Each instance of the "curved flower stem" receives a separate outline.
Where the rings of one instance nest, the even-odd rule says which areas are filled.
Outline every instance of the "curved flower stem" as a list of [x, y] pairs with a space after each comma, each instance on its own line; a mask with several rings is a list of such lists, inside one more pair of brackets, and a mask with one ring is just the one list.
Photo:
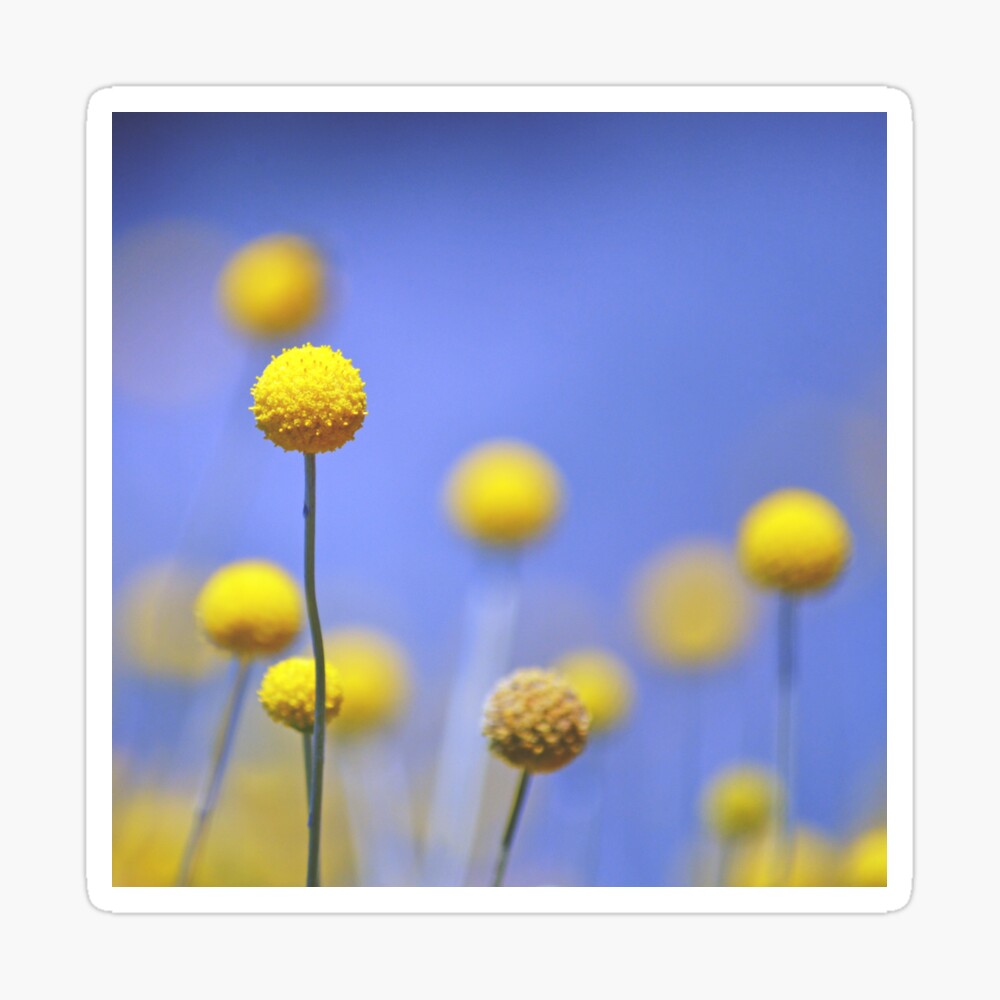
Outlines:
[[778, 823], [779, 869], [783, 882], [791, 866], [792, 828], [794, 821], [793, 796], [792, 789], [794, 774], [793, 729], [795, 666], [795, 635], [796, 601], [793, 596], [785, 594], [779, 600], [778, 714], [776, 751], [778, 773], [783, 789]]
[[501, 843], [500, 852], [497, 860], [493, 885], [494, 887], [502, 885], [507, 865], [510, 848], [515, 834], [526, 796], [531, 776], [527, 770], [523, 770], [520, 777]]
[[310, 796], [312, 771], [312, 744], [311, 746], [312, 734], [309, 730], [302, 734], [305, 770], [307, 800], [307, 804]]
[[308, 823], [309, 834], [307, 887], [319, 886], [319, 874], [325, 735], [326, 680], [323, 641], [318, 609], [315, 584], [316, 474], [315, 455], [306, 453], [305, 458], [305, 503], [304, 507], [305, 535], [304, 569], [306, 598], [315, 665], [315, 710], [313, 730]]
[[215, 806], [232, 747], [249, 675], [250, 657], [243, 656], [237, 662], [235, 675], [226, 707], [216, 737], [212, 755], [208, 780], [200, 794], [193, 824], [187, 840], [176, 880], [178, 886], [189, 886], [194, 862]]

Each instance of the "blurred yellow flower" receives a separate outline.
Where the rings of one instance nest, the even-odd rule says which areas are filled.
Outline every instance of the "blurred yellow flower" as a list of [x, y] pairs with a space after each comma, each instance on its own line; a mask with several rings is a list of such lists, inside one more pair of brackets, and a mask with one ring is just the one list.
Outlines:
[[405, 708], [410, 696], [410, 664], [404, 649], [389, 637], [373, 629], [359, 628], [345, 628], [331, 631], [324, 638], [326, 660], [336, 668], [343, 691], [344, 701], [338, 718], [337, 733], [341, 736], [360, 734], [389, 726], [397, 720]]
[[696, 669], [721, 663], [731, 657], [747, 640], [752, 618], [749, 592], [728, 549], [715, 542], [689, 542], [667, 551], [656, 557], [641, 571], [635, 593], [635, 610], [640, 638], [649, 654], [666, 665], [681, 669]]
[[840, 511], [824, 497], [804, 489], [785, 489], [770, 494], [754, 505], [743, 518], [739, 531], [739, 557], [746, 575], [760, 586], [795, 594], [818, 590], [828, 586], [839, 576], [848, 560], [851, 552], [851, 533]]
[[253, 387], [254, 405], [251, 409], [258, 427], [271, 442], [285, 450], [313, 454], [337, 450], [353, 438], [367, 416], [365, 385], [357, 368], [339, 352], [330, 347], [306, 345], [285, 350], [267, 365]]
[[242, 656], [251, 656], [276, 653], [286, 648], [299, 632], [302, 619], [302, 600], [297, 583], [286, 571], [274, 564], [260, 560], [245, 560], [226, 565], [212, 575], [201, 590], [196, 603], [197, 620], [209, 638], [215, 645]]
[[183, 794], [156, 789], [144, 789], [127, 796], [119, 792], [115, 793], [112, 820], [112, 885], [117, 886], [133, 886], [154, 887], [174, 885], [186, 837], [191, 825], [191, 801]]
[[764, 833], [774, 819], [781, 801], [781, 794], [778, 780], [770, 771], [755, 765], [738, 765], [726, 769], [715, 776], [706, 789], [702, 799], [702, 814], [705, 825], [720, 840], [728, 842]]
[[800, 827], [792, 834], [790, 863], [780, 855], [772, 833], [766, 834], [736, 853], [728, 875], [728, 884], [734, 886], [785, 886], [804, 887], [835, 886], [839, 884], [839, 877], [836, 848], [830, 839], [811, 829]]
[[866, 831], [851, 842], [844, 852], [841, 871], [843, 884], [850, 886], [887, 886], [887, 832], [884, 827]]
[[563, 487], [559, 472], [547, 457], [533, 447], [517, 441], [497, 440], [478, 446], [461, 457], [448, 476], [445, 492], [446, 509], [456, 528], [468, 537], [489, 545], [507, 547], [521, 545], [542, 535], [559, 516], [563, 503]]
[[514, 767], [533, 773], [546, 773], [560, 769], [578, 756], [586, 745], [589, 728], [589, 717], [585, 707], [568, 682], [550, 671], [526, 667], [501, 680], [486, 702], [482, 732], [487, 738], [490, 751]]
[[325, 304], [325, 272], [323, 260], [315, 248], [303, 239], [287, 235], [273, 235], [258, 239], [244, 246], [229, 260], [221, 276], [219, 288], [220, 299], [226, 316], [235, 327], [257, 338], [265, 339], [298, 331], [315, 320]]
[[[269, 716], [275, 721], [302, 732], [311, 732], [314, 724], [316, 703], [316, 664], [314, 659], [306, 657], [294, 657], [282, 661], [270, 667], [264, 677], [258, 694], [260, 702]], [[338, 715], [344, 697], [338, 671], [329, 664], [325, 664], [326, 683], [325, 720], [327, 724]]]
[[582, 702], [590, 717], [590, 732], [594, 734], [611, 730], [618, 726], [630, 711], [633, 699], [633, 686], [629, 670], [621, 660], [604, 650], [595, 648], [585, 648], [570, 652], [561, 657], [553, 664], [552, 669], [567, 681]]
[[126, 583], [116, 605], [116, 633], [122, 642], [129, 661], [151, 673], [159, 673], [185, 679], [195, 679], [203, 676], [220, 663], [222, 657], [219, 650], [210, 644], [198, 625], [192, 612], [200, 589], [201, 579], [194, 570], [172, 560], [168, 560], [146, 567]]

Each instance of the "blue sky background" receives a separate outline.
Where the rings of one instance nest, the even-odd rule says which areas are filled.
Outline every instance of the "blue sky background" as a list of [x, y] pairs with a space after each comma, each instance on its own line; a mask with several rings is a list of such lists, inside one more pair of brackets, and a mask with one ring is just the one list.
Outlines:
[[[523, 878], [554, 867], [574, 828], [553, 819], [586, 796], [588, 776], [602, 783], [601, 878], [615, 884], [651, 884], [673, 877], [691, 829], [683, 740], [697, 696], [704, 724], [699, 773], [747, 755], [767, 759], [772, 742], [773, 604], [764, 600], [759, 632], [739, 663], [693, 692], [644, 660], [631, 624], [628, 595], [637, 570], [658, 549], [696, 536], [732, 541], [742, 511], [768, 490], [794, 484], [824, 492], [843, 510], [855, 534], [855, 559], [840, 585], [803, 607], [796, 800], [803, 820], [837, 835], [854, 829], [879, 808], [885, 751], [885, 617], [886, 131], [882, 114], [114, 114], [114, 574], [117, 588], [148, 563], [174, 555], [208, 570], [231, 559], [258, 555], [300, 569], [302, 460], [270, 445], [252, 425], [249, 388], [271, 351], [247, 345], [224, 327], [213, 289], [224, 260], [245, 241], [276, 231], [304, 234], [330, 254], [339, 275], [339, 306], [308, 335], [352, 357], [368, 384], [369, 417], [354, 443], [319, 460], [318, 565], [323, 624], [363, 622], [387, 628], [410, 648], [420, 681], [409, 738], [420, 753], [455, 662], [466, 592], [479, 569], [475, 555], [444, 521], [440, 500], [443, 478], [457, 455], [483, 439], [509, 435], [535, 443], [557, 462], [568, 484], [567, 514], [549, 539], [525, 555], [523, 612], [514, 646], [517, 665], [544, 661], [574, 644], [605, 643], [632, 665], [640, 694], [631, 726], [600, 754], [550, 778], [531, 803], [519, 863]], [[195, 695], [139, 680], [123, 668], [115, 676], [116, 740], [141, 754], [164, 754], [185, 774], [201, 761], [219, 691], [211, 682]], [[178, 738], [197, 698], [210, 725], [191, 743]]]

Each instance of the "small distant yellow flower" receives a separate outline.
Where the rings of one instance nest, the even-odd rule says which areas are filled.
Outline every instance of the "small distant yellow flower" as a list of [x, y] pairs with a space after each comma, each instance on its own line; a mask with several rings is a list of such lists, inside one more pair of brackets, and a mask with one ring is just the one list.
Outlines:
[[824, 497], [804, 489], [784, 489], [766, 496], [751, 508], [744, 517], [739, 530], [739, 557], [746, 575], [760, 586], [795, 594], [819, 590], [828, 586], [839, 576], [848, 560], [851, 552], [851, 532], [840, 511]]
[[234, 653], [247, 656], [277, 653], [286, 648], [298, 634], [302, 619], [302, 600], [298, 586], [293, 578], [279, 566], [260, 560], [245, 560], [224, 566], [209, 578], [198, 597], [195, 610], [198, 621], [212, 643]]
[[735, 856], [728, 877], [728, 884], [735, 886], [757, 887], [772, 886], [814, 887], [839, 885], [839, 877], [836, 848], [830, 839], [815, 831], [803, 827], [796, 830], [792, 836], [790, 864], [780, 858], [771, 833], [758, 838]]
[[887, 832], [885, 827], [864, 832], [848, 845], [842, 861], [842, 880], [844, 885], [853, 886], [887, 886]]
[[[260, 702], [269, 716], [275, 721], [302, 732], [311, 732], [314, 724], [316, 703], [316, 665], [314, 659], [306, 657], [294, 657], [282, 661], [270, 667], [264, 677], [258, 695]], [[325, 671], [326, 682], [325, 719], [327, 724], [338, 715], [342, 705], [343, 693], [338, 672], [327, 663]]]
[[257, 338], [265, 339], [298, 331], [316, 320], [325, 303], [325, 277], [323, 260], [315, 248], [303, 239], [287, 235], [274, 235], [259, 239], [244, 246], [229, 260], [220, 278], [219, 292], [224, 311], [235, 327]]
[[499, 440], [481, 445], [462, 456], [452, 470], [447, 480], [445, 498], [448, 513], [458, 530], [470, 538], [489, 545], [508, 547], [521, 545], [542, 535], [559, 516], [563, 503], [563, 487], [559, 472], [546, 456], [536, 449], [522, 442]]
[[633, 684], [627, 667], [617, 658], [604, 650], [585, 648], [568, 653], [554, 663], [552, 669], [567, 681], [580, 699], [590, 716], [590, 731], [595, 734], [613, 729], [623, 720], [630, 710], [633, 698]]
[[781, 795], [777, 778], [764, 768], [749, 765], [730, 767], [717, 775], [708, 786], [702, 801], [702, 814], [706, 826], [722, 841], [733, 841], [750, 836], [762, 834], [769, 826], [780, 805]]
[[749, 591], [728, 548], [714, 542], [698, 542], [682, 544], [655, 557], [640, 574], [635, 594], [635, 609], [640, 638], [649, 654], [669, 667], [690, 670], [721, 664], [731, 657], [747, 640], [752, 620], [752, 611]]
[[367, 416], [365, 384], [350, 360], [328, 346], [306, 345], [285, 350], [268, 364], [252, 389], [255, 404], [251, 408], [258, 428], [276, 445], [286, 450], [314, 454], [336, 450], [352, 440]]
[[258, 426], [269, 440], [286, 451], [300, 451], [308, 455], [335, 450], [354, 438], [368, 414], [364, 383], [359, 372], [344, 355], [330, 347], [305, 346], [285, 348], [257, 377], [253, 390], [254, 405], [250, 407]]
[[342, 736], [358, 734], [389, 726], [398, 719], [405, 707], [410, 695], [410, 666], [405, 652], [399, 644], [376, 630], [361, 628], [346, 628], [330, 632], [324, 639], [326, 659], [337, 668], [344, 695], [344, 703], [339, 716], [337, 731]]
[[492, 692], [486, 704], [482, 732], [487, 737], [490, 751], [514, 767], [533, 773], [546, 773], [560, 769], [578, 756], [586, 745], [589, 729], [589, 717], [585, 707], [568, 682], [551, 672], [535, 668], [525, 668], [517, 671], [502, 680]]

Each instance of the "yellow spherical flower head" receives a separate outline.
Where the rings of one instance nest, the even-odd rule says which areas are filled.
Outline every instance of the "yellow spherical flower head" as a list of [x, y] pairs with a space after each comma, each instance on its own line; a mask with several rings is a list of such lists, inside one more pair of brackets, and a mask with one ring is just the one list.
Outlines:
[[490, 695], [486, 704], [482, 732], [487, 737], [490, 751], [514, 767], [533, 773], [546, 773], [558, 770], [576, 758], [586, 746], [590, 721], [586, 708], [567, 681], [552, 672], [534, 668], [526, 668], [515, 672], [501, 681]]
[[753, 506], [744, 517], [740, 527], [738, 547], [740, 561], [747, 576], [760, 586], [792, 593], [806, 593], [827, 587], [839, 576], [848, 560], [851, 552], [851, 533], [841, 513], [830, 501], [815, 493], [800, 489], [784, 489], [768, 495]]
[[228, 262], [220, 278], [219, 293], [225, 315], [235, 327], [255, 337], [264, 339], [298, 331], [315, 320], [324, 306], [326, 294], [323, 260], [315, 248], [303, 239], [287, 235], [273, 235], [256, 240], [241, 248]]
[[842, 880], [844, 885], [870, 887], [887, 886], [887, 832], [885, 828], [868, 830], [855, 839], [846, 849], [842, 863]]
[[581, 649], [566, 654], [554, 663], [552, 669], [568, 682], [583, 704], [590, 717], [590, 731], [595, 734], [612, 730], [621, 723], [630, 710], [633, 699], [633, 684], [627, 667], [616, 657], [601, 649]]
[[[294, 657], [282, 661], [269, 668], [264, 677], [258, 695], [261, 704], [269, 716], [275, 721], [304, 733], [312, 731], [315, 717], [316, 699], [316, 668], [314, 659], [306, 657]], [[343, 700], [343, 693], [338, 672], [327, 663], [325, 670], [326, 683], [325, 718], [327, 724], [339, 714]]]
[[337, 668], [344, 694], [344, 704], [339, 717], [337, 732], [341, 735], [355, 735], [386, 727], [397, 720], [407, 704], [410, 692], [410, 666], [405, 650], [390, 638], [374, 630], [361, 628], [347, 628], [333, 631], [326, 636], [324, 642], [327, 660]]
[[717, 775], [708, 786], [702, 800], [702, 813], [705, 824], [720, 840], [731, 841], [764, 833], [776, 813], [781, 800], [779, 785], [776, 777], [763, 768], [749, 765], [730, 767]]
[[367, 416], [365, 384], [351, 361], [328, 346], [306, 345], [285, 350], [271, 361], [258, 378], [252, 390], [255, 403], [251, 408], [258, 428], [276, 445], [286, 450], [314, 454], [336, 450], [354, 438]]
[[640, 638], [648, 653], [667, 666], [687, 671], [725, 663], [745, 642], [751, 627], [752, 614], [750, 595], [728, 548], [714, 542], [691, 542], [675, 547], [654, 558], [640, 574], [635, 593], [635, 611]]
[[812, 887], [839, 885], [836, 848], [829, 838], [806, 828], [799, 828], [792, 835], [790, 862], [782, 857], [770, 834], [756, 840], [734, 858], [728, 879], [729, 885], [754, 887], [777, 886]]
[[234, 562], [221, 568], [204, 584], [196, 603], [196, 616], [202, 628], [212, 643], [239, 655], [248, 656], [278, 653], [287, 647], [299, 632], [302, 620], [302, 600], [297, 583], [284, 569], [269, 562], [256, 560]]
[[450, 518], [461, 533], [485, 544], [503, 547], [519, 546], [540, 536], [552, 525], [561, 511], [563, 500], [562, 480], [555, 466], [538, 450], [524, 443], [500, 440], [481, 445], [462, 456], [452, 470], [446, 483], [445, 502]]

